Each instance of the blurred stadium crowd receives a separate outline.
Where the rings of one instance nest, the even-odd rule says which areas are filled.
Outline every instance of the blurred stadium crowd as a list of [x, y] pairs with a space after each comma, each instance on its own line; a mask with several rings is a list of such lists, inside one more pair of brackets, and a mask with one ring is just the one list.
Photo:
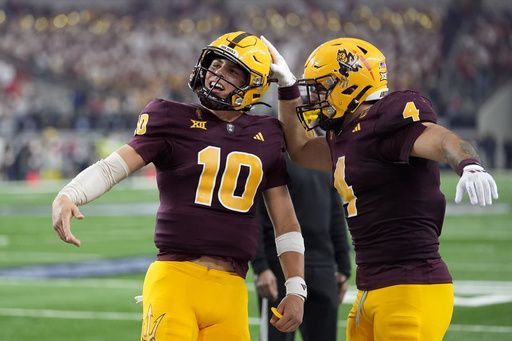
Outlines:
[[[512, 6], [493, 10], [479, 1], [461, 0], [425, 2], [376, 1], [374, 7], [359, 1], [303, 1], [271, 2], [265, 6], [252, 2], [207, 1], [189, 1], [164, 1], [153, 7], [146, 1], [133, 1], [128, 5], [109, 8], [86, 7], [78, 9], [57, 7], [42, 1], [7, 1], [0, 5], [0, 180], [55, 179], [72, 177], [93, 161], [108, 154], [131, 137], [139, 113], [150, 100], [157, 97], [195, 102], [196, 98], [186, 84], [202, 48], [211, 41], [225, 32], [243, 30], [259, 35], [263, 34], [281, 51], [296, 75], [300, 75], [303, 63], [314, 48], [323, 42], [341, 36], [350, 36], [367, 40], [379, 47], [387, 57], [391, 89], [418, 89], [431, 99], [443, 125], [456, 129], [474, 129], [476, 109], [496, 90], [512, 78]], [[492, 147], [492, 138], [474, 142], [485, 152]]]

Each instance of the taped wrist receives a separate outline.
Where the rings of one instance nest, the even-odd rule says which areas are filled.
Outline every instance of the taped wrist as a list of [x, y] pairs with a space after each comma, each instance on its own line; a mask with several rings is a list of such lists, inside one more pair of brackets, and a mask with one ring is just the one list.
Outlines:
[[57, 194], [59, 195], [67, 195], [75, 205], [83, 205], [92, 201], [99, 197], [111, 189], [116, 184], [127, 177], [130, 173], [129, 167], [121, 156], [116, 151], [108, 157], [97, 162], [81, 172], [68, 184]]
[[304, 302], [307, 298], [307, 286], [304, 279], [301, 277], [297, 276], [289, 278], [285, 283], [286, 289], [286, 295], [294, 295], [298, 296], [304, 300]]
[[300, 232], [289, 232], [279, 236], [275, 239], [276, 247], [278, 256], [285, 252], [291, 251], [300, 253], [304, 255], [305, 248], [304, 244], [304, 240]]

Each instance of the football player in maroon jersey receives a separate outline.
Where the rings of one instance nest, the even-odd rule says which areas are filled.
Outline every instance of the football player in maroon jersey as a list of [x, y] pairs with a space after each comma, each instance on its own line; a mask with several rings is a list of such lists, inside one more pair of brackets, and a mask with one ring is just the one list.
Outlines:
[[106, 158], [85, 169], [60, 191], [53, 203], [53, 227], [63, 241], [80, 247], [81, 243], [70, 231], [70, 218], [84, 219], [78, 207], [99, 197], [132, 173], [152, 162], [155, 166], [160, 199], [157, 215], [154, 241], [159, 250], [156, 261], [148, 268], [143, 289], [143, 323], [141, 340], [211, 340], [249, 340], [248, 317], [248, 295], [244, 280], [248, 269], [248, 262], [254, 258], [257, 249], [258, 227], [254, 218], [256, 204], [262, 194], [275, 227], [277, 249], [286, 279], [287, 295], [276, 308], [281, 317], [273, 316], [271, 321], [275, 327], [284, 332], [295, 330], [301, 324], [307, 291], [304, 279], [304, 243], [286, 185], [289, 180], [284, 157], [285, 139], [278, 120], [269, 116], [253, 115], [247, 113], [268, 90], [271, 56], [266, 46], [257, 36], [244, 32], [232, 32], [222, 36], [204, 48], [190, 78], [189, 86], [199, 97], [201, 104], [182, 103], [161, 99], [151, 101], [140, 114], [133, 139]]
[[[355, 250], [357, 268], [356, 272], [357, 298], [348, 317], [347, 340], [441, 340], [450, 323], [453, 309], [453, 295], [452, 278], [438, 251], [439, 239], [445, 214], [446, 200], [440, 189], [439, 161], [449, 164], [461, 177], [456, 189], [455, 201], [459, 203], [466, 191], [472, 204], [489, 205], [498, 197], [496, 182], [481, 165], [479, 157], [471, 144], [437, 123], [437, 118], [430, 101], [416, 91], [396, 91], [388, 94], [386, 59], [377, 48], [365, 41], [349, 38], [339, 38], [322, 44], [307, 59], [304, 69], [304, 78], [296, 82], [284, 59], [270, 43], [263, 38], [273, 55], [272, 71], [279, 81], [279, 117], [282, 122], [290, 157], [300, 166], [332, 172], [334, 184], [344, 199], [345, 214]], [[312, 129], [317, 125], [327, 132], [326, 137], [314, 137]]]

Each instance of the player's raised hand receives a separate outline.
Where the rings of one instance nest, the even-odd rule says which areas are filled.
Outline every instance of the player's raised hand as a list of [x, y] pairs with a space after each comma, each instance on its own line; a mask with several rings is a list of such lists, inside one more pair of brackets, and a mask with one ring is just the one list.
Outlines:
[[71, 233], [70, 224], [71, 218], [74, 217], [81, 220], [81, 219], [85, 218], [78, 208], [67, 196], [63, 195], [58, 195], [55, 199], [52, 204], [52, 213], [53, 227], [60, 239], [67, 243], [73, 244], [78, 247], [81, 245], [81, 241], [74, 237], [75, 236]]
[[279, 88], [280, 87], [287, 87], [291, 86], [296, 83], [296, 78], [290, 70], [288, 65], [286, 61], [273, 45], [263, 36], [259, 37], [265, 44], [268, 48], [271, 54], [272, 58], [271, 69], [273, 76], [277, 78]]

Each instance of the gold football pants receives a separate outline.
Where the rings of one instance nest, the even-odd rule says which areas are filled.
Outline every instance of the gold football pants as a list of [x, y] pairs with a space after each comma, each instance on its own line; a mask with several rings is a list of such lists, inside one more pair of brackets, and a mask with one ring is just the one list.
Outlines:
[[435, 284], [431, 285], [397, 285], [369, 291], [358, 291], [356, 300], [348, 316], [347, 341], [375, 341], [406, 340], [411, 341], [416, 340], [441, 341], [451, 321], [453, 310], [454, 296], [452, 284]]
[[250, 341], [248, 323], [248, 298], [247, 289], [243, 278], [233, 272], [220, 271], [190, 262], [168, 261], [155, 261], [149, 268], [144, 282], [143, 293], [143, 321], [141, 337], [141, 341], [199, 341]]

